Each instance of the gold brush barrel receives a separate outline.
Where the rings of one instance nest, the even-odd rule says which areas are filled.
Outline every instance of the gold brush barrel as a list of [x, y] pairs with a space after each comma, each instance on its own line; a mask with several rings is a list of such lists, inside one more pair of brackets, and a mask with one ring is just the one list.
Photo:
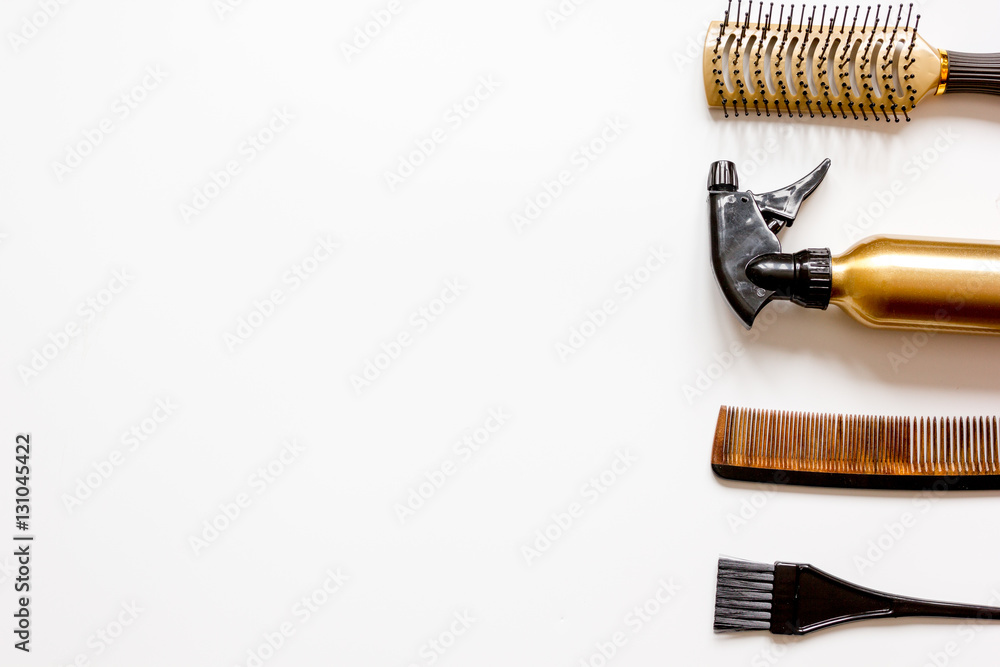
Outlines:
[[929, 45], [917, 32], [919, 17], [913, 22], [912, 5], [879, 5], [875, 8], [827, 6], [811, 8], [750, 2], [746, 5], [729, 6], [724, 20], [711, 23], [707, 32], [703, 60], [704, 85], [708, 106], [722, 108], [727, 116], [828, 116], [866, 120], [909, 120], [909, 113], [926, 95], [944, 93], [947, 73], [947, 53]]
[[879, 237], [863, 240], [842, 255], [833, 258], [831, 302], [862, 323], [875, 328], [906, 328], [967, 333], [1000, 334], [1000, 243], [960, 241], [910, 237]]

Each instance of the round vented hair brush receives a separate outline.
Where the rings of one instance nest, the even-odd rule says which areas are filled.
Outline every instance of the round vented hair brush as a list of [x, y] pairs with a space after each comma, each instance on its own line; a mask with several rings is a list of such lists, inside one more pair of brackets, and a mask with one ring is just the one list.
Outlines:
[[726, 116], [827, 116], [889, 122], [910, 121], [909, 113], [927, 94], [978, 93], [1000, 95], [1000, 54], [971, 54], [934, 48], [917, 34], [920, 15], [913, 16], [913, 5], [841, 6], [814, 6], [752, 2], [737, 1], [734, 15], [731, 0], [723, 21], [710, 24], [704, 51], [705, 90], [709, 106], [722, 108]]

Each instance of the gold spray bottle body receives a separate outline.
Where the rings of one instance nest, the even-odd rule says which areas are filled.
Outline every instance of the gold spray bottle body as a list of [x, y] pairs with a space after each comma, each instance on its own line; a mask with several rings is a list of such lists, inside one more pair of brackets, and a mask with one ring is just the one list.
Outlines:
[[1000, 335], [1000, 243], [961, 241], [929, 238], [876, 236], [863, 240], [841, 255], [833, 257], [830, 303], [835, 304], [853, 318], [870, 327], [901, 329], [917, 328], [927, 330]]

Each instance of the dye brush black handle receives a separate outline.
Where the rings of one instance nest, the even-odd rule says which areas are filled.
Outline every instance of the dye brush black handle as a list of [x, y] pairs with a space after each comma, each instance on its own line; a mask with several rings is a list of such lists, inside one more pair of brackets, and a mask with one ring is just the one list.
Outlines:
[[993, 620], [1000, 620], [1000, 608], [930, 601], [891, 594], [859, 586], [807, 564], [779, 563], [774, 564], [773, 577], [773, 598], [770, 608], [770, 631], [775, 634], [801, 635], [845, 623], [870, 619], [912, 617], [936, 617]]
[[986, 620], [1000, 620], [1000, 608], [995, 607], [931, 601], [901, 597], [893, 597], [891, 617], [925, 617], [956, 618]]
[[947, 70], [944, 93], [974, 93], [1000, 95], [1000, 53], [979, 54], [954, 51], [947, 51]]

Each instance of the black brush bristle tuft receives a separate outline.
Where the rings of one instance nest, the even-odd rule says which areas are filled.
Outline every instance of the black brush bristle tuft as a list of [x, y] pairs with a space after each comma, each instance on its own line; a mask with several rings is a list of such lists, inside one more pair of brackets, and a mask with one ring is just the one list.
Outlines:
[[720, 558], [718, 565], [718, 574], [714, 628], [715, 632], [732, 632], [770, 630], [774, 575], [774, 564], [760, 563], [736, 559]]

